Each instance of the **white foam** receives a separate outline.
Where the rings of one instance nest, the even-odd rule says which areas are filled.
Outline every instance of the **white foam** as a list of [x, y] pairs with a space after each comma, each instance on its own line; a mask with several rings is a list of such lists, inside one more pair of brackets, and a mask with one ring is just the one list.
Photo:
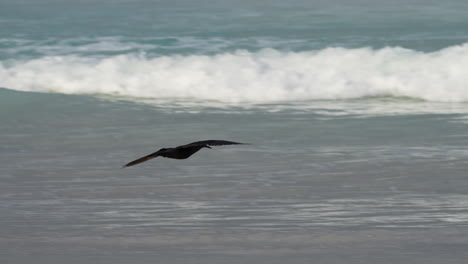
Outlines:
[[62, 56], [46, 57], [25, 61], [4, 62], [0, 64], [0, 87], [24, 91], [56, 92], [70, 94], [107, 94], [140, 98], [213, 100], [229, 103], [265, 103], [283, 101], [361, 98], [371, 96], [400, 96], [440, 102], [468, 102], [468, 43], [429, 53], [425, 53], [399, 48], [387, 48], [376, 50], [365, 48], [358, 49], [328, 48], [320, 51], [300, 52], [282, 52], [268, 49], [257, 52], [240, 51], [209, 56], [170, 56], [153, 58], [143, 55], [122, 55], [105, 58], [88, 58], [73, 56]]

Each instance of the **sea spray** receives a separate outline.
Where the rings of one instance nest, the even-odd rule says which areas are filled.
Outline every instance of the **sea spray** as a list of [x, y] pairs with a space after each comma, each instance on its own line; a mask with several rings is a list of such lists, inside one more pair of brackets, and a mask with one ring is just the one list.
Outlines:
[[106, 57], [52, 56], [22, 61], [18, 60], [0, 64], [0, 87], [24, 91], [51, 92], [70, 94], [99, 94], [141, 98], [213, 100], [229, 103], [266, 103], [282, 101], [350, 99], [374, 96], [386, 96], [407, 97], [429, 101], [448, 102], [468, 102], [468, 44], [446, 48], [435, 52], [427, 53], [396, 47], [389, 47], [380, 49], [362, 48], [357, 49], [335, 48], [302, 52], [287, 52], [270, 49], [264, 49], [257, 52], [240, 51], [210, 55], [178, 55], [151, 57], [141, 53], [110, 56]]

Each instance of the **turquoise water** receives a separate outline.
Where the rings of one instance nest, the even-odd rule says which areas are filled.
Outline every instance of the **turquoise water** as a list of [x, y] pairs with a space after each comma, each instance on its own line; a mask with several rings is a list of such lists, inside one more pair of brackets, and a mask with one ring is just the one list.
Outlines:
[[[311, 263], [465, 263], [468, 240], [467, 144], [468, 106], [468, 21], [466, 1], [255, 1], [142, 1], [138, 0], [74, 1], [0, 1], [0, 158], [0, 249], [1, 263], [156, 263]], [[205, 149], [186, 160], [155, 159], [131, 168], [121, 169], [123, 164], [164, 147], [171, 147], [205, 139], [224, 139], [252, 144]]]
[[[144, 51], [162, 54], [186, 54], [233, 51], [239, 49], [255, 50], [260, 48], [273, 47], [283, 50], [300, 51], [325, 48], [330, 46], [383, 48], [389, 46], [395, 46], [424, 51], [432, 51], [466, 42], [466, 1], [460, 1], [351, 1], [264, 1], [253, 3], [246, 1], [121, 1], [2, 1], [2, 39], [12, 41], [17, 40], [34, 41], [34, 47], [59, 45], [68, 41], [73, 47], [78, 48], [88, 43], [92, 44], [109, 37], [115, 37], [116, 42], [122, 44], [134, 43], [148, 46], [140, 47]], [[12, 43], [6, 46], [14, 48], [20, 43]]]
[[462, 1], [436, 2], [437, 1], [379, 3], [374, 1], [312, 2], [295, 1], [291, 2], [269, 1], [253, 4], [224, 1], [183, 1], [175, 3], [166, 1], [103, 1], [96, 3], [85, 1], [72, 2], [48, 1], [16, 1], [2, 3], [1, 14], [0, 86], [13, 90], [81, 94], [99, 94], [134, 98], [200, 100], [211, 100], [226, 103], [275, 103], [284, 101], [352, 99], [373, 96], [407, 97], [431, 101], [452, 102], [467, 102], [465, 69], [468, 64], [466, 3]]

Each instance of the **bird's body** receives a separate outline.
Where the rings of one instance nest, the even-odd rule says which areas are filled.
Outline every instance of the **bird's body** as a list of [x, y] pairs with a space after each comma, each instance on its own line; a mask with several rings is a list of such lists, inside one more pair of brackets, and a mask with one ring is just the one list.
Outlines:
[[203, 141], [199, 141], [184, 145], [179, 146], [174, 148], [163, 148], [153, 153], [133, 161], [126, 164], [124, 167], [129, 167], [146, 161], [160, 156], [162, 157], [176, 159], [186, 159], [203, 148], [211, 148], [210, 146], [226, 145], [243, 144], [245, 143], [241, 143], [223, 140], [205, 140]]

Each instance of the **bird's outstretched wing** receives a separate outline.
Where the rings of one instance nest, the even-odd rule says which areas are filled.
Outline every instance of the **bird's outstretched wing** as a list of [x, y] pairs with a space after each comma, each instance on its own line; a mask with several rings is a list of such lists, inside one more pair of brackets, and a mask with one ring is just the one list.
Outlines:
[[159, 151], [148, 155], [135, 160], [130, 162], [123, 166], [124, 168], [127, 167], [133, 166], [141, 163], [155, 158], [159, 156], [160, 152], [159, 154], [160, 151]]
[[200, 141], [194, 142], [184, 145], [177, 147], [180, 148], [190, 147], [204, 145], [213, 146], [228, 145], [243, 144], [247, 144], [245, 143], [241, 143], [223, 140], [203, 140], [205, 141]]

